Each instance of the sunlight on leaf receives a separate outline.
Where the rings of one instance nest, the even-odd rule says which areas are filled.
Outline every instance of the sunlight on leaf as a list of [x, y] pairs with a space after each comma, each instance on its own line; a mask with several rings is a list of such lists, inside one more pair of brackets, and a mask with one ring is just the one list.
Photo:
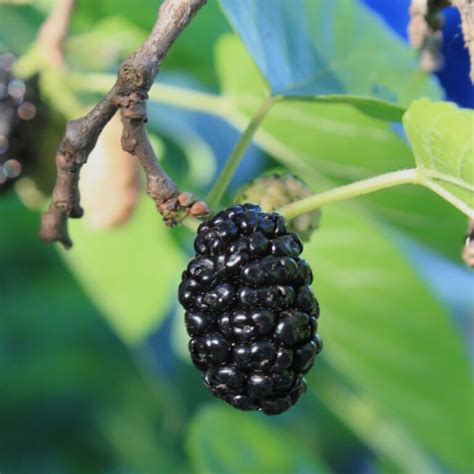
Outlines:
[[[66, 41], [65, 46], [66, 55], [71, 67], [80, 70], [90, 70], [94, 71], [109, 70], [118, 67], [123, 59], [142, 43], [146, 37], [146, 32], [124, 18], [119, 16], [115, 17], [107, 17], [99, 21], [88, 31], [80, 35], [73, 36]], [[92, 50], [95, 54], [90, 54]]]
[[[390, 164], [404, 158], [408, 166], [411, 158], [408, 147], [400, 138], [393, 133], [385, 122], [368, 117], [348, 104], [307, 101], [286, 100], [275, 103], [260, 128], [292, 151], [290, 162], [300, 160], [313, 168], [316, 175], [320, 173], [339, 178], [358, 179], [375, 173], [397, 168]], [[236, 107], [249, 116], [257, 109], [263, 99], [269, 92], [265, 83], [248, 53], [235, 35], [224, 35], [216, 45], [216, 62], [223, 92], [227, 96], [234, 98]], [[259, 141], [258, 131], [255, 139]]]
[[335, 94], [350, 94], [374, 98], [406, 106], [413, 99], [423, 94], [435, 98], [440, 97], [440, 90], [435, 80], [420, 71], [417, 66], [416, 55], [403, 40], [388, 29], [377, 15], [356, 1], [335, 2], [331, 0], [297, 0], [290, 2], [283, 0], [264, 2], [257, 0], [221, 0], [224, 11], [263, 74], [269, 82], [273, 95], [296, 96], [305, 96]]
[[171, 296], [175, 290], [181, 269], [184, 264], [184, 256], [173, 240], [169, 229], [164, 225], [151, 200], [143, 197], [133, 217], [125, 225], [108, 231], [104, 230], [96, 231], [89, 228], [85, 218], [71, 222], [71, 235], [76, 244], [71, 250], [60, 252], [88, 295], [102, 312], [112, 326], [126, 343], [137, 344], [162, 321], [170, 304]]
[[386, 121], [392, 121], [396, 122], [401, 121], [405, 109], [402, 107], [382, 100], [369, 97], [351, 95], [347, 94], [345, 95], [322, 95], [314, 96], [286, 97], [286, 100], [293, 101], [298, 100], [312, 102], [331, 104], [345, 104], [350, 105], [371, 117]]
[[[411, 435], [454, 470], [463, 471], [469, 469], [471, 446], [471, 430], [465, 415], [471, 411], [471, 391], [470, 368], [462, 341], [447, 313], [430, 292], [390, 236], [389, 230], [375, 224], [353, 206], [329, 206], [324, 213], [324, 225], [306, 247], [304, 254], [313, 268], [315, 280], [314, 289], [321, 305], [320, 332], [325, 342], [324, 357], [338, 371], [364, 396], [374, 401], [382, 414], [404, 425]], [[308, 378], [314, 390], [318, 390], [317, 368]]]
[[421, 99], [412, 103], [403, 118], [403, 123], [412, 146], [418, 168], [427, 181], [425, 185], [439, 194], [468, 215], [474, 218], [474, 111], [466, 109], [460, 109], [454, 104], [442, 102], [432, 102], [426, 99]]
[[[289, 167], [306, 180], [316, 192], [322, 191], [319, 177], [330, 178], [334, 183], [342, 184], [395, 170], [413, 167], [413, 157], [410, 148], [404, 139], [392, 130], [388, 123], [368, 117], [349, 105], [285, 100], [274, 105], [254, 139], [258, 145], [282, 164]], [[452, 235], [463, 235], [465, 228], [464, 216], [432, 192], [420, 186], [403, 186], [368, 195], [360, 200], [377, 215], [407, 232], [423, 243], [455, 259], [459, 259], [459, 243]], [[216, 46], [216, 63], [221, 83], [222, 92], [233, 99], [235, 106], [226, 113], [231, 117], [231, 110], [236, 109], [242, 112], [248, 119], [268, 93], [268, 87], [246, 49], [234, 35], [224, 35]]]

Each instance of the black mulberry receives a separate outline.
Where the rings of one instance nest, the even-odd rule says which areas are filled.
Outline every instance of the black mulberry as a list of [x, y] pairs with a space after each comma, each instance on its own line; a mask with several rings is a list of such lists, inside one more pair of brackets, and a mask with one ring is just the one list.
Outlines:
[[226, 209], [200, 225], [194, 246], [196, 254], [183, 273], [179, 293], [180, 302], [186, 310], [185, 321], [187, 332], [191, 337], [189, 348], [193, 362], [204, 374], [204, 383], [215, 396], [242, 410], [259, 410], [269, 415], [282, 413], [290, 408], [306, 390], [304, 375], [312, 367], [315, 357], [322, 349], [322, 341], [316, 333], [319, 307], [310, 287], [313, 277], [308, 263], [299, 257], [303, 249], [302, 243], [296, 234], [287, 232], [284, 219], [276, 213], [263, 213], [258, 205], [244, 204]]

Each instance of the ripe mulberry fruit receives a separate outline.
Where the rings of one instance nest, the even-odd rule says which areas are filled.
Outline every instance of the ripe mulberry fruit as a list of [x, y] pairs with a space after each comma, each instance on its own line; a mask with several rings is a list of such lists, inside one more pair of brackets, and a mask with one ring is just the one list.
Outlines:
[[311, 289], [312, 273], [308, 263], [300, 257], [303, 247], [297, 235], [287, 232], [285, 220], [276, 213], [265, 213], [255, 204], [243, 204], [228, 208], [200, 226], [194, 244], [196, 254], [183, 273], [179, 291], [179, 300], [186, 310], [185, 321], [187, 331], [190, 336], [189, 348], [194, 365], [203, 373], [204, 383], [215, 396], [242, 410], [258, 410], [270, 415], [282, 413], [290, 408], [306, 390], [304, 375], [312, 367], [315, 357], [322, 349], [322, 341], [316, 333], [319, 307]]

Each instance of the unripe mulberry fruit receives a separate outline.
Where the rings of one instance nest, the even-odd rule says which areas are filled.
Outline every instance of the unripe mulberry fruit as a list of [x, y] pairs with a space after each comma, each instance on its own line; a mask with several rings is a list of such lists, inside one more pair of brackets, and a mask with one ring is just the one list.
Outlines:
[[179, 300], [186, 310], [185, 321], [187, 331], [190, 336], [189, 348], [194, 365], [203, 373], [204, 383], [215, 396], [241, 410], [258, 410], [270, 415], [282, 413], [290, 408], [306, 390], [305, 375], [312, 366], [315, 358], [322, 348], [322, 341], [316, 332], [319, 307], [310, 287], [313, 277], [308, 263], [300, 257], [303, 247], [297, 235], [287, 231], [285, 220], [279, 214], [262, 212], [258, 205], [244, 204], [228, 208], [200, 226], [194, 244], [196, 254], [183, 273], [179, 291]]
[[[312, 192], [304, 182], [296, 176], [286, 173], [259, 177], [249, 183], [238, 192], [234, 201], [236, 204], [247, 202], [257, 203], [265, 212], [270, 212], [298, 200], [311, 196]], [[303, 241], [309, 241], [314, 231], [318, 228], [321, 215], [321, 211], [317, 208], [316, 210], [303, 214], [289, 221], [287, 225], [289, 231], [297, 233]]]

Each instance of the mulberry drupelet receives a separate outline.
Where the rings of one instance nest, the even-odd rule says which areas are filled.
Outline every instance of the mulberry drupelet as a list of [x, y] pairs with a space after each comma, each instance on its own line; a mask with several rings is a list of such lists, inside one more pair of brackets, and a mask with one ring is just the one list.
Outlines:
[[290, 408], [307, 389], [304, 376], [313, 365], [315, 357], [322, 349], [322, 341], [316, 333], [319, 307], [310, 287], [312, 280], [312, 272], [307, 262], [299, 257], [304, 247], [296, 234], [287, 232], [284, 219], [276, 213], [263, 213], [258, 205], [243, 203], [220, 212], [210, 220], [201, 224], [194, 244], [196, 255], [183, 273], [179, 291], [179, 300], [186, 310], [185, 323], [190, 338], [189, 348], [194, 365], [204, 373], [204, 383], [215, 396], [242, 410], [259, 410], [269, 415], [282, 413]]

